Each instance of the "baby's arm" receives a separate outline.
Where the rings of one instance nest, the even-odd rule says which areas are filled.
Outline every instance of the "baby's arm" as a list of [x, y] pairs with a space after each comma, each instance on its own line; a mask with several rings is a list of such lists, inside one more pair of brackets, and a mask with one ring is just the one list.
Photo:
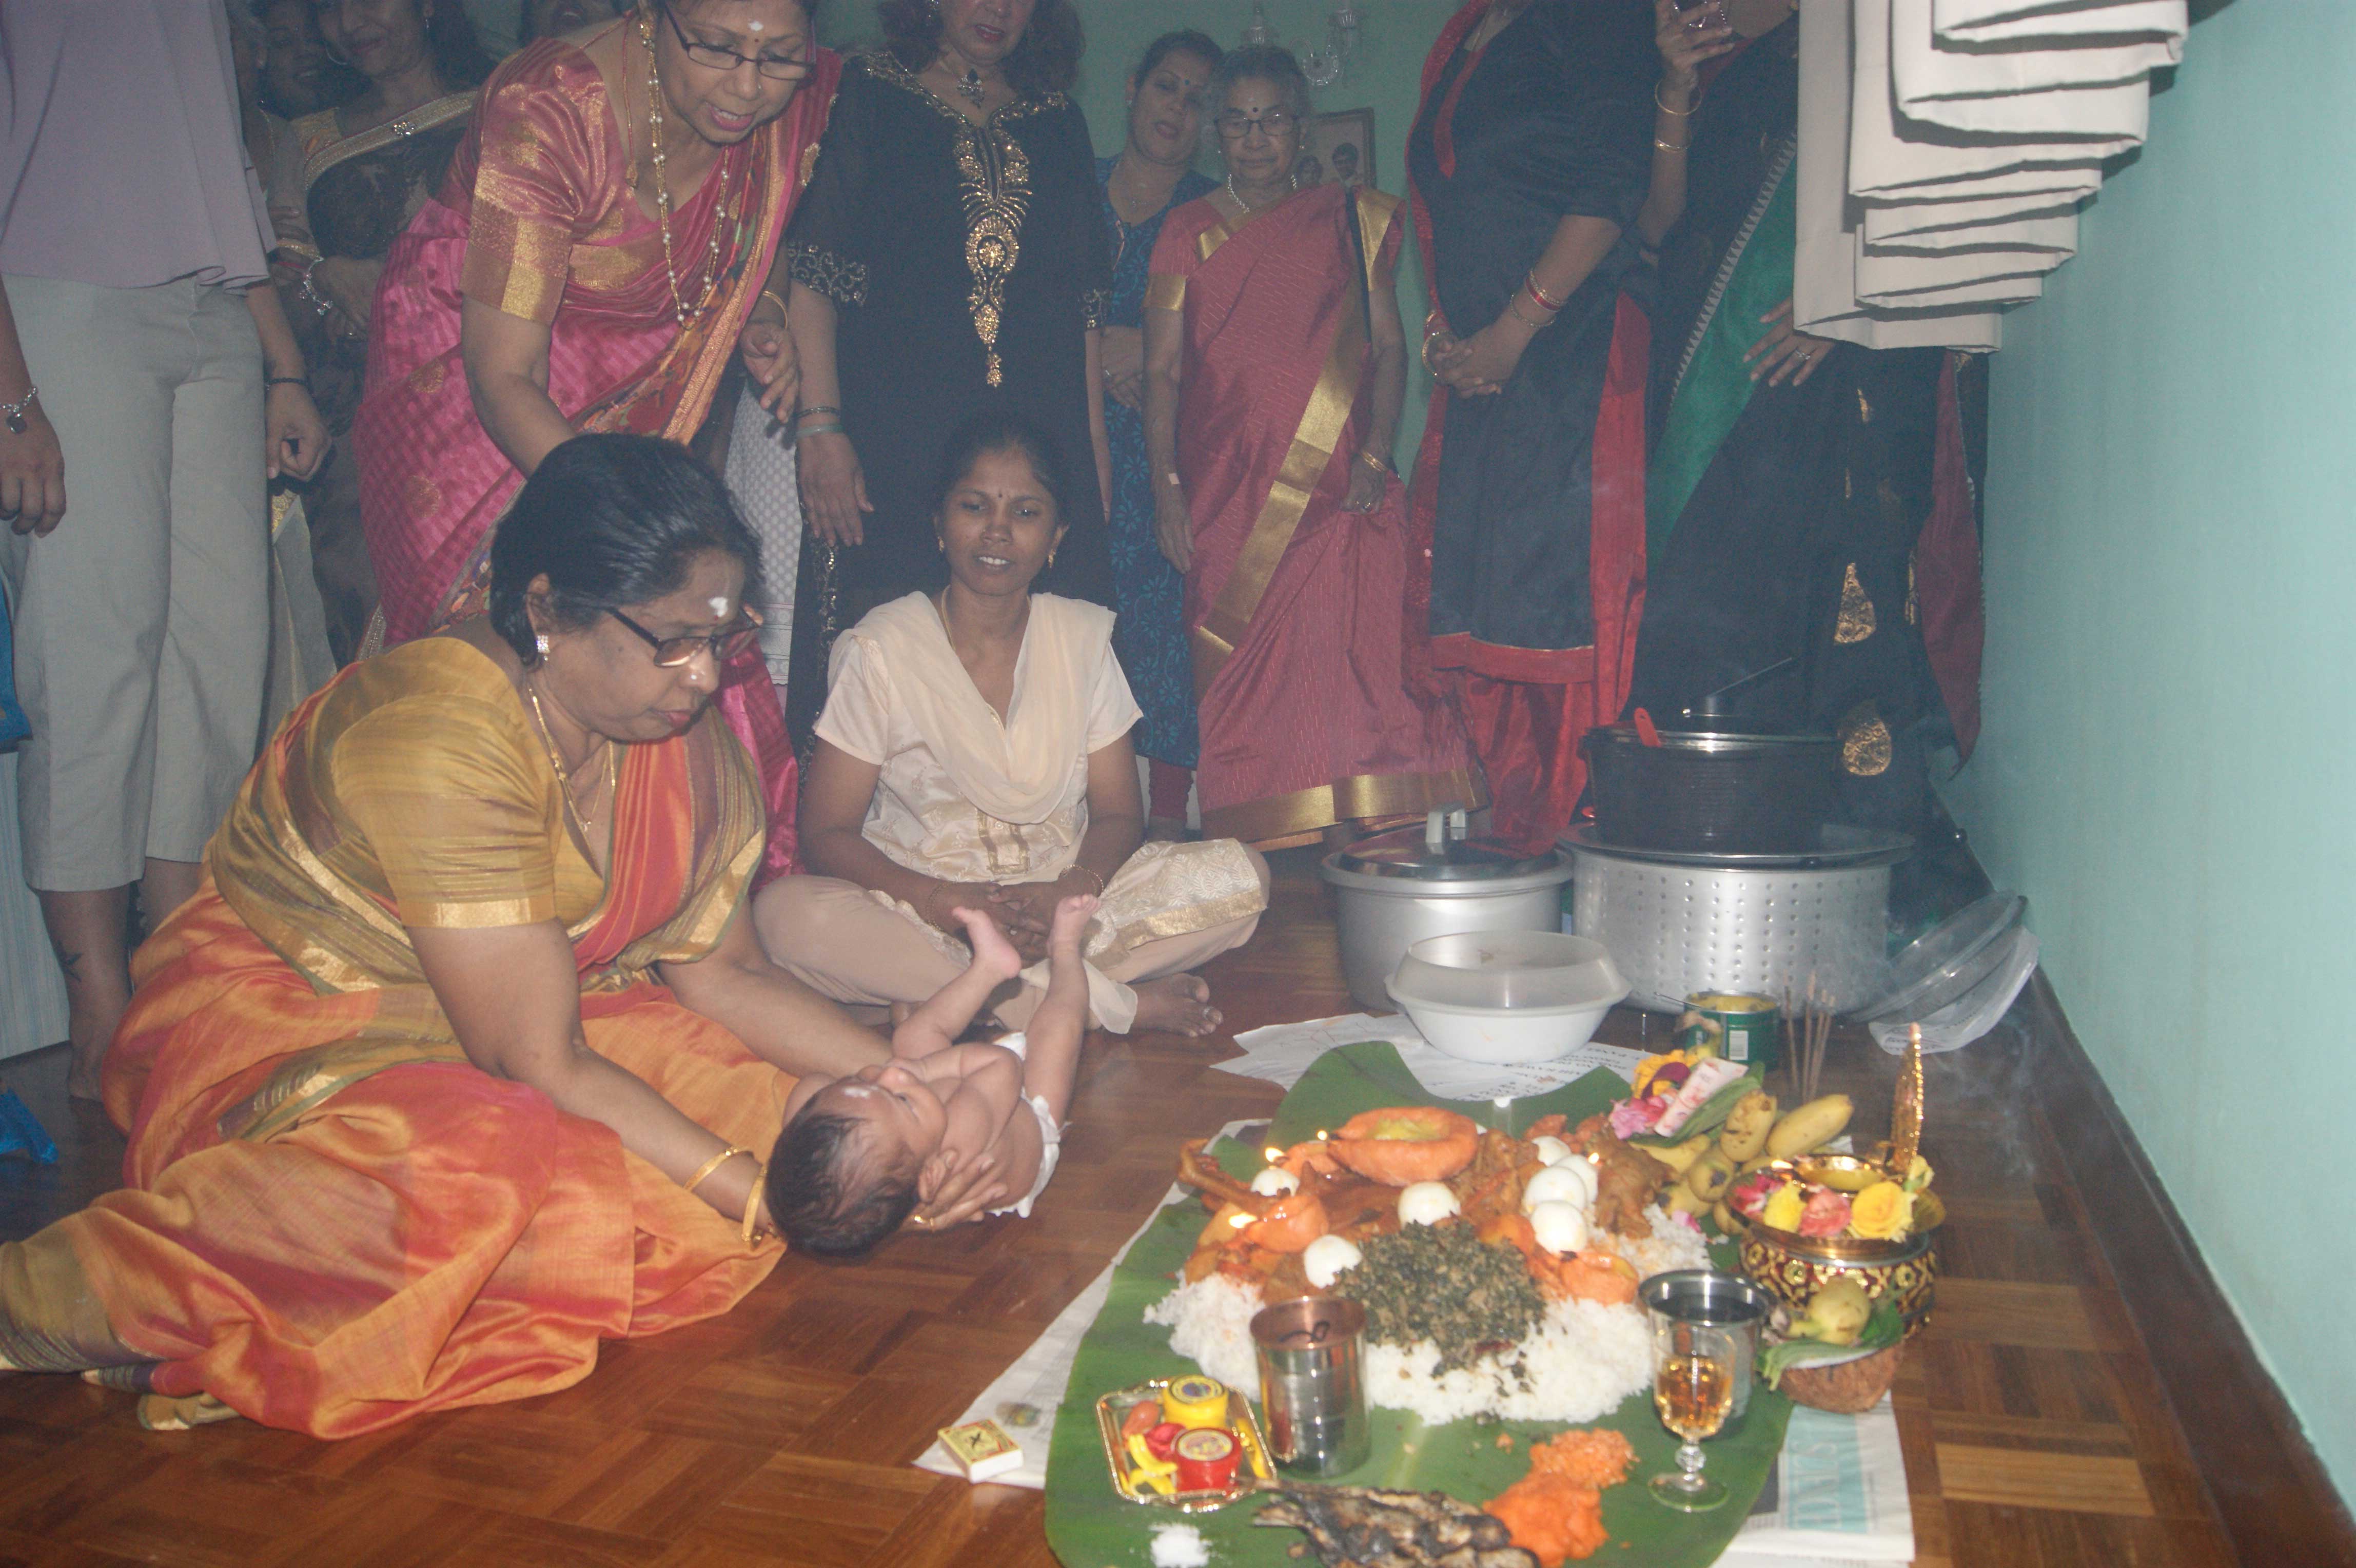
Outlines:
[[1087, 924], [1098, 907], [1098, 900], [1089, 896], [1072, 896], [1060, 901], [1053, 917], [1049, 937], [1049, 983], [1045, 994], [1025, 1028], [1026, 1050], [1023, 1066], [1023, 1089], [1044, 1101], [1051, 1116], [1059, 1125], [1066, 1120], [1087, 1020], [1087, 982], [1082, 946]]

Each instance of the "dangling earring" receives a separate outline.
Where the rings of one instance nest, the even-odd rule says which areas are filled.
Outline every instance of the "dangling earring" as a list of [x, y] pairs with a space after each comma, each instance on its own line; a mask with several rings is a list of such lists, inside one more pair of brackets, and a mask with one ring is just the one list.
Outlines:
[[946, 542], [937, 535], [936, 542], [937, 553], [946, 553]]
[[1056, 551], [1052, 547], [1045, 565], [1050, 569], [1054, 566], [1056, 557]]
[[550, 641], [545, 633], [537, 633], [535, 637], [535, 647], [537, 659], [541, 661], [545, 660], [549, 655], [551, 647]]

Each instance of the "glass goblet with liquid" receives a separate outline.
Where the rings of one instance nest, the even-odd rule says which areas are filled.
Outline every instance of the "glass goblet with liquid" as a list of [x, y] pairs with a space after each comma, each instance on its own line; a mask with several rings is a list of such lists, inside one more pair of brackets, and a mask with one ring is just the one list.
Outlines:
[[1684, 1511], [1702, 1511], [1722, 1505], [1728, 1495], [1725, 1486], [1703, 1476], [1706, 1459], [1700, 1442], [1719, 1433], [1730, 1411], [1738, 1348], [1732, 1333], [1724, 1326], [1676, 1320], [1656, 1314], [1654, 1320], [1654, 1393], [1655, 1407], [1665, 1427], [1683, 1441], [1676, 1455], [1677, 1470], [1655, 1476], [1648, 1484], [1655, 1497], [1665, 1505]]

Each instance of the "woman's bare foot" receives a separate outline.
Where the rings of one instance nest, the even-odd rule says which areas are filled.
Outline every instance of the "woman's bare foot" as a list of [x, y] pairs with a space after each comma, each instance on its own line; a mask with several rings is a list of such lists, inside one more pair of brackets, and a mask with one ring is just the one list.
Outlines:
[[1209, 986], [1200, 978], [1188, 972], [1134, 984], [1139, 1004], [1131, 1032], [1156, 1031], [1199, 1038], [1215, 1033], [1225, 1020], [1220, 1011], [1211, 1004]]
[[1024, 967], [1023, 959], [996, 921], [980, 910], [960, 906], [953, 911], [954, 917], [964, 929], [973, 957], [973, 968], [1000, 980], [1012, 978]]

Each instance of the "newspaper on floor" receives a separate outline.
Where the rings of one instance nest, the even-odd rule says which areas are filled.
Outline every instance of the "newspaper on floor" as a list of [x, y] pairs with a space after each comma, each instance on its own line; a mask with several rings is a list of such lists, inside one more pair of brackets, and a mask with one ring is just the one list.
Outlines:
[[1462, 1101], [1527, 1097], [1550, 1091], [1601, 1066], [1628, 1079], [1645, 1053], [1590, 1041], [1557, 1060], [1513, 1067], [1463, 1061], [1429, 1045], [1407, 1017], [1356, 1014], [1248, 1030], [1235, 1036], [1246, 1056], [1215, 1065], [1219, 1071], [1269, 1080], [1290, 1090], [1323, 1053], [1342, 1045], [1375, 1040], [1390, 1042], [1427, 1091], [1440, 1098]]

